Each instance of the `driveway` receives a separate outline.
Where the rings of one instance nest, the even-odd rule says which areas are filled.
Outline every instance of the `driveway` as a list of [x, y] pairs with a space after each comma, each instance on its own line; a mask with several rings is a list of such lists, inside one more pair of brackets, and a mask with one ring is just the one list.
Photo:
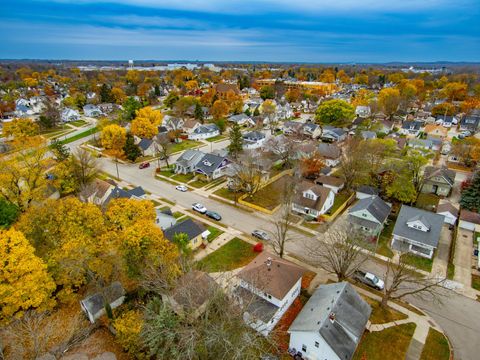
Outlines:
[[473, 244], [473, 232], [459, 228], [457, 235], [456, 243], [454, 260], [455, 270], [454, 280], [463, 284], [468, 287], [471, 287], [471, 275]]
[[452, 231], [449, 230], [448, 225], [444, 225], [441, 232], [438, 246], [436, 255], [433, 262], [432, 270], [432, 274], [438, 275], [444, 277], [446, 276], [448, 264], [450, 247], [451, 245]]

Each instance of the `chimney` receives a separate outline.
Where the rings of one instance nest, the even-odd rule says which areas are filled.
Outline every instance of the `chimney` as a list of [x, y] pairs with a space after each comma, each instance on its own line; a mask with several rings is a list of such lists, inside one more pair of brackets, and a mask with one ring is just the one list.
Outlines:
[[335, 312], [334, 314], [333, 312], [329, 314], [329, 319], [333, 324], [334, 322], [336, 317]]
[[272, 264], [272, 258], [270, 257], [268, 257], [266, 263], [268, 269], [269, 271]]

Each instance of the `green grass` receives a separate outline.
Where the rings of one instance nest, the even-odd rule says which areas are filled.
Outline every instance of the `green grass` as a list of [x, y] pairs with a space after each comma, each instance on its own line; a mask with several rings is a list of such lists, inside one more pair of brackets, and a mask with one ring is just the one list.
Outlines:
[[271, 210], [275, 209], [282, 201], [282, 195], [285, 184], [286, 181], [290, 179], [285, 176], [283, 176], [278, 179], [262, 188], [251, 196], [245, 198], [244, 201], [248, 202], [266, 209]]
[[209, 182], [201, 180], [194, 180], [196, 181], [189, 182], [188, 185], [197, 188], [201, 188], [209, 184]]
[[209, 189], [211, 189], [227, 181], [227, 180], [223, 178], [218, 178], [220, 179], [217, 179], [209, 183], [210, 184], [206, 187], [207, 191]]
[[432, 259], [424, 258], [423, 257], [408, 253], [409, 254], [403, 254], [402, 256], [402, 260], [407, 264], [415, 267], [419, 269], [427, 272], [431, 272], [433, 263], [433, 258], [435, 257], [435, 253]]
[[332, 209], [329, 209], [327, 213], [330, 214], [334, 214], [338, 209], [342, 205], [346, 202], [351, 195], [349, 192], [345, 191], [342, 191], [335, 195], [335, 197], [334, 202], [331, 208]]
[[208, 226], [207, 229], [210, 233], [207, 238], [207, 242], [211, 242], [219, 236], [225, 232], [213, 226]]
[[150, 200], [152, 203], [153, 201], [154, 207], [157, 207], [161, 205], [161, 203], [155, 200]]
[[438, 204], [439, 200], [439, 198], [437, 195], [428, 193], [420, 193], [415, 204], [417, 208], [420, 208], [425, 210], [432, 211], [435, 209]]
[[172, 185], [178, 185], [178, 183], [174, 181], [170, 180], [169, 179], [164, 177], [156, 176], [155, 179], [168, 183]]
[[160, 200], [167, 203], [171, 205], [175, 205], [176, 204], [175, 202], [165, 198], [159, 198], [159, 200]]
[[430, 327], [428, 334], [425, 345], [424, 345], [420, 359], [421, 360], [450, 360], [450, 349], [449, 344], [447, 338], [443, 334], [436, 330]]
[[253, 246], [250, 244], [238, 238], [234, 238], [224, 245], [198, 262], [199, 267], [209, 272], [218, 272], [229, 271], [244, 266], [254, 259], [258, 254], [253, 251]]
[[175, 180], [182, 183], [186, 183], [194, 178], [194, 174], [190, 173], [188, 174], [176, 174], [172, 176], [171, 175], [171, 179]]
[[223, 140], [227, 138], [227, 136], [225, 135], [219, 135], [211, 138], [205, 139], [207, 142], [214, 142]]
[[376, 252], [381, 255], [391, 258], [394, 256], [393, 252], [390, 248], [390, 242], [392, 238], [392, 233], [395, 225], [395, 221], [393, 220], [389, 220], [389, 224], [385, 226], [380, 235], [378, 241], [377, 251]]
[[[228, 200], [235, 201], [235, 193], [227, 188], [221, 188], [217, 190], [213, 193], [213, 194], [226, 199]], [[244, 193], [237, 192], [237, 199]]]
[[193, 148], [199, 146], [203, 145], [202, 144], [201, 142], [190, 140], [183, 140], [182, 142], [178, 143], [174, 143], [171, 148], [170, 151], [172, 154], [178, 152]]
[[404, 360], [404, 359], [417, 324], [412, 323], [408, 323], [397, 326], [391, 327], [381, 331], [375, 332], [365, 332], [353, 358], [355, 360], [361, 360], [362, 358], [370, 360]]
[[93, 128], [77, 134], [74, 136], [70, 137], [65, 140], [61, 141], [62, 144], [67, 144], [83, 138], [93, 134], [97, 132], [99, 128], [95, 127]]
[[480, 291], [480, 276], [472, 274], [472, 288], [473, 288]]
[[405, 319], [409, 316], [396, 310], [390, 307], [383, 308], [380, 306], [380, 302], [367, 296], [362, 296], [367, 303], [371, 306], [372, 310], [371, 317], [370, 315], [370, 320], [372, 324], [382, 324], [400, 320]]
[[76, 120], [78, 121], [74, 121], [67, 123], [76, 127], [78, 127], [83, 126], [87, 124], [87, 122], [83, 120]]
[[181, 212], [177, 211], [173, 213], [173, 217], [176, 219], [178, 219], [184, 216], [185, 216], [185, 214]]

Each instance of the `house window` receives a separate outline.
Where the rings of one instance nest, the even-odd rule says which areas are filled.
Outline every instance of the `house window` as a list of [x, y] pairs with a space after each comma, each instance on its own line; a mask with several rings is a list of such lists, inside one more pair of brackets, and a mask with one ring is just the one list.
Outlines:
[[307, 351], [307, 346], [303, 344], [302, 345], [302, 351], [305, 352]]
[[319, 342], [315, 341], [315, 347], [318, 348], [319, 348]]
[[194, 240], [193, 238], [193, 242], [194, 244], [198, 242], [196, 241], [199, 240], [195, 238]]
[[267, 295], [268, 299], [271, 299], [273, 297], [271, 295]]

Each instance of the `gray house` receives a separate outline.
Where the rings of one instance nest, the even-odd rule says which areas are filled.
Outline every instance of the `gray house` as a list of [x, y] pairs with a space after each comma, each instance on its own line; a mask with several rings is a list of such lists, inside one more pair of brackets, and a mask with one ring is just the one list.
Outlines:
[[444, 220], [444, 216], [442, 215], [404, 205], [402, 205], [393, 231], [392, 248], [401, 252], [410, 252], [417, 255], [431, 259], [436, 248], [437, 248]]
[[444, 196], [449, 196], [454, 185], [456, 173], [452, 170], [445, 168], [438, 168], [430, 166], [425, 169], [424, 176], [424, 184], [421, 190], [424, 193], [433, 193], [437, 195]]
[[208, 181], [217, 179], [222, 176], [226, 175], [226, 169], [230, 166], [231, 162], [225, 156], [221, 156], [211, 153], [209, 153], [204, 155], [200, 161], [196, 164], [194, 169], [196, 173], [204, 177]]
[[100, 317], [105, 314], [105, 305], [108, 303], [112, 309], [114, 309], [122, 304], [124, 300], [125, 295], [125, 291], [120, 282], [113, 282], [111, 285], [103, 289], [103, 291], [92, 295], [80, 301], [81, 308], [85, 313], [92, 324]]
[[297, 354], [301, 353], [302, 358], [308, 359], [351, 360], [360, 341], [371, 314], [371, 308], [366, 301], [362, 299], [349, 282], [342, 282], [333, 284], [323, 285], [317, 288], [289, 328], [290, 337], [289, 348]]
[[203, 157], [206, 154], [198, 150], [187, 150], [176, 160], [175, 164], [175, 173], [186, 174], [193, 172], [196, 165]]
[[354, 228], [364, 232], [372, 236], [378, 236], [382, 230], [391, 210], [391, 205], [382, 200], [379, 196], [375, 196], [369, 197], [360, 200], [352, 207], [348, 210], [348, 218], [349, 222]]

